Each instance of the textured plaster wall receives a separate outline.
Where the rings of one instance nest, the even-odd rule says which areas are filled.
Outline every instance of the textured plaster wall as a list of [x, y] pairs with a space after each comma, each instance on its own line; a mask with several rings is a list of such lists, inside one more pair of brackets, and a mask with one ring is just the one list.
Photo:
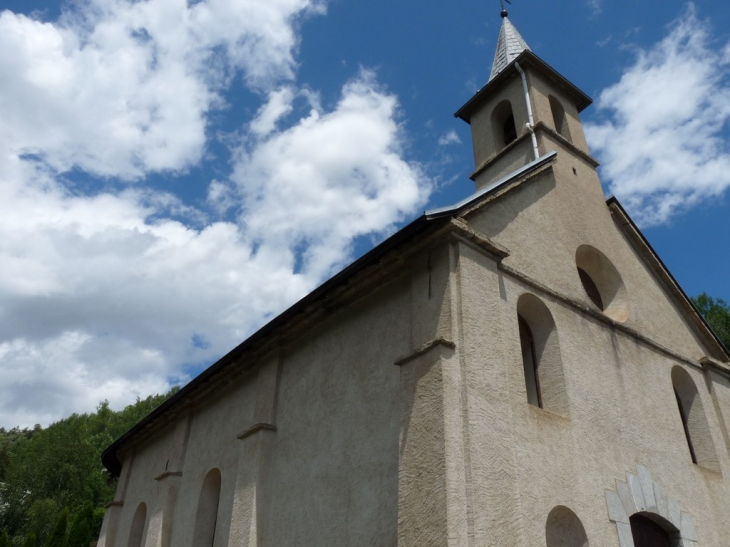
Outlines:
[[[627, 472], [635, 473], [637, 464], [647, 465], [656, 480], [664, 485], [668, 495], [679, 499], [682, 511], [692, 514], [702, 545], [721, 545], [730, 534], [730, 524], [724, 516], [730, 500], [728, 483], [723, 479], [730, 471], [727, 453], [721, 454], [722, 474], [706, 470], [691, 462], [672, 388], [670, 371], [676, 363], [567, 305], [540, 294], [553, 315], [560, 341], [569, 402], [568, 415], [560, 416], [527, 404], [516, 314], [518, 296], [534, 290], [498, 270], [493, 262], [474, 250], [461, 247], [459, 268], [462, 281], [462, 356], [465, 361], [468, 396], [469, 445], [474, 517], [470, 528], [477, 546], [545, 545], [545, 525], [548, 513], [558, 504], [571, 508], [584, 524], [591, 546], [617, 546], [616, 525], [608, 520], [603, 490], [615, 488], [615, 480], [624, 480]], [[721, 450], [725, 440], [716, 414], [710, 409], [712, 401], [700, 369], [685, 366], [700, 391], [716, 448]], [[730, 396], [725, 387], [720, 397]]]
[[[724, 443], [716, 447], [718, 451], [725, 450], [730, 458], [730, 379], [715, 371], [711, 370], [707, 374], [708, 385], [711, 390], [713, 398], [713, 406], [712, 411], [716, 413], [722, 429]], [[698, 389], [701, 391], [702, 387], [698, 385]]]
[[[116, 538], [108, 538], [115, 541], [108, 546], [115, 546], [126, 547], [134, 515], [139, 503], [143, 502], [147, 504], [147, 538], [146, 545], [159, 545], [164, 500], [164, 491], [161, 484], [153, 478], [164, 470], [164, 466], [169, 457], [174, 438], [175, 429], [173, 425], [165, 428], [146, 443], [143, 448], [139, 448], [124, 458], [123, 465], [130, 467], [130, 473], [117, 523]], [[120, 488], [125, 485], [119, 483]]]
[[529, 135], [525, 134], [502, 150], [499, 155], [494, 156], [483, 169], [477, 172], [473, 179], [474, 180], [477, 191], [493, 183], [500, 178], [510, 174], [534, 160], [534, 152], [531, 139]]
[[237, 440], [237, 435], [248, 426], [255, 402], [257, 382], [255, 377], [236, 384], [216, 394], [215, 398], [195, 409], [192, 415], [189, 435], [180, 486], [180, 491], [175, 512], [175, 524], [171, 544], [176, 547], [192, 546], [192, 538], [197, 509], [204, 478], [211, 469], [218, 468], [221, 473], [221, 489], [214, 547], [228, 546], [227, 539], [230, 528], [233, 500], [237, 477], [236, 473], [241, 440]]
[[626, 325], [683, 355], [696, 359], [706, 354], [676, 305], [667, 295], [640, 257], [615, 224], [605, 202], [596, 172], [578, 157], [570, 153], [543, 133], [541, 145], [545, 150], [556, 149], [559, 154], [551, 172], [546, 172], [524, 184], [509, 196], [471, 215], [468, 219], [469, 226], [514, 252], [504, 262], [552, 289], [595, 309], [582, 286], [576, 267], [576, 251], [580, 245], [591, 245], [606, 255], [619, 272], [625, 285], [630, 308]]
[[277, 430], [266, 468], [268, 480], [262, 487], [265, 493], [262, 502], [263, 523], [258, 546], [359, 545], [388, 546], [396, 544], [398, 495], [399, 397], [399, 369], [392, 364], [396, 358], [410, 351], [410, 286], [405, 280], [374, 294], [351, 310], [342, 312], [284, 354], [277, 412]]
[[554, 96], [564, 108], [571, 142], [582, 151], [588, 154], [589, 150], [586, 140], [578, 111], [572, 100], [559, 88], [536, 73], [533, 68], [527, 68], [526, 73], [529, 86], [535, 124], [542, 121], [550, 127], [556, 130], [549, 99], [550, 94]]
[[496, 155], [499, 151], [494, 140], [494, 134], [492, 128], [492, 113], [495, 107], [505, 99], [510, 101], [513, 113], [518, 138], [527, 132], [525, 125], [529, 120], [526, 106], [521, 78], [516, 73], [503, 84], [494, 93], [490, 99], [483, 102], [478, 109], [472, 115], [470, 121], [475, 167], [480, 167], [483, 163]]

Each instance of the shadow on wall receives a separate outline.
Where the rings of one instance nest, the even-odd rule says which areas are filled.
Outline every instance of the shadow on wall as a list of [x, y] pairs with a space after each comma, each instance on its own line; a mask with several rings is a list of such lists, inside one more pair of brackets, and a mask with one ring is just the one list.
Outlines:
[[215, 537], [218, 508], [221, 488], [221, 474], [219, 469], [214, 468], [206, 475], [202, 486], [197, 511], [193, 539], [193, 545], [197, 547], [209, 546], [213, 545]]
[[580, 520], [574, 512], [565, 506], [556, 506], [549, 514], [546, 523], [546, 541], [547, 547], [589, 547], [589, 542], [584, 528]]
[[672, 370], [671, 377], [679, 411], [692, 461], [698, 465], [714, 471], [720, 472], [720, 466], [701, 399], [696, 386], [689, 373], [677, 364]]
[[132, 522], [127, 547], [140, 547], [144, 545], [145, 535], [146, 537], [145, 530], [147, 512], [146, 503], [140, 503], [135, 512]]

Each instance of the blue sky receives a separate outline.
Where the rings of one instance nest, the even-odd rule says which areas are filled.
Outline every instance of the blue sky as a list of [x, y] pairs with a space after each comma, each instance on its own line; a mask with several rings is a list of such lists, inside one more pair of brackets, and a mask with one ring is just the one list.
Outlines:
[[[104, 398], [117, 407], [186, 380], [235, 346], [251, 332], [422, 211], [455, 202], [473, 192], [469, 127], [452, 115], [488, 78], [501, 20], [498, 1], [308, 0], [80, 0], [73, 2], [3, 1], [0, 5], [0, 179], [0, 312], [0, 426], [49, 423], [70, 413], [91, 410]], [[568, 2], [514, 0], [509, 17], [533, 50], [596, 101], [582, 114], [593, 153], [600, 161], [604, 190], [619, 197], [689, 295], [705, 292], [729, 301], [730, 239], [728, 235], [730, 171], [730, 10], [721, 2], [575, 0]]]

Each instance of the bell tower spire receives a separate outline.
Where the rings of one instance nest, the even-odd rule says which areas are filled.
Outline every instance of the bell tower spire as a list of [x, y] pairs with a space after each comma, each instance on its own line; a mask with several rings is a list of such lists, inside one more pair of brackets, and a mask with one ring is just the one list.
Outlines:
[[489, 79], [490, 81], [494, 78], [525, 50], [531, 51], [526, 42], [508, 18], [508, 13], [502, 4], [501, 16], [503, 20], [498, 40], [497, 47]]
[[507, 0], [502, 0], [502, 24], [489, 80], [455, 115], [470, 124], [475, 163], [475, 170], [471, 176], [479, 190], [517, 169], [554, 151], [562, 161], [571, 161], [587, 164], [595, 171], [597, 163], [590, 155], [578, 114], [592, 102], [590, 98], [533, 52], [509, 19], [504, 4]]

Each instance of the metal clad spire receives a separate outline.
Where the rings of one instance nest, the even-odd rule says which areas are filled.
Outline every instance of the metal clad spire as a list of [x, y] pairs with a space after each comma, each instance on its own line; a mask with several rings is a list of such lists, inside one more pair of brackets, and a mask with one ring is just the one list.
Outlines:
[[508, 19], [506, 10], [503, 10], [501, 15], [503, 19], [492, 69], [489, 80], [490, 81], [513, 61], [518, 56], [524, 51], [530, 49], [526, 42]]

